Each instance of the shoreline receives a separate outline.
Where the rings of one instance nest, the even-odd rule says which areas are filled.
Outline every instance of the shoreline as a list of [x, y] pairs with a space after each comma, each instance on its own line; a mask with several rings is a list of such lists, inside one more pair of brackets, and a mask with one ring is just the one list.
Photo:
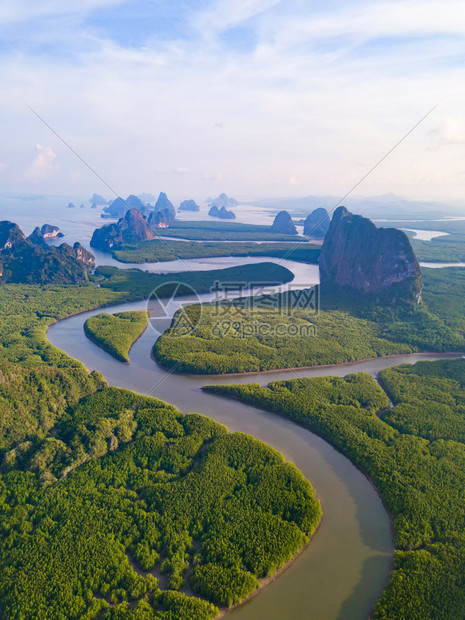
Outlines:
[[[209, 373], [197, 373], [172, 370], [177, 374], [189, 376], [196, 378], [220, 378], [237, 377], [258, 375], [282, 372], [304, 370], [314, 370], [322, 368], [337, 368], [342, 366], [346, 366], [383, 359], [389, 359], [412, 355], [420, 355], [424, 356], [435, 355], [447, 357], [460, 357], [465, 356], [465, 352], [456, 351], [458, 352], [449, 351], [445, 352], [429, 351], [413, 351], [409, 353], [401, 353], [382, 356], [370, 357], [351, 361], [328, 364], [288, 367], [265, 370], [250, 371], [230, 373], [221, 373], [217, 374]], [[174, 367], [164, 364], [153, 355], [153, 348], [152, 346], [151, 357], [161, 368], [171, 369]]]
[[[278, 369], [263, 371], [253, 371], [242, 373], [225, 373], [217, 375], [182, 373], [176, 373], [182, 375], [190, 375], [197, 378], [220, 377], [230, 377], [246, 375], [255, 375], [304, 369], [335, 368], [380, 359], [388, 359], [401, 357], [407, 355], [416, 355], [420, 356], [437, 355], [446, 359], [462, 357], [465, 353], [449, 351], [443, 352], [435, 352], [419, 351], [421, 352], [403, 353], [373, 357], [334, 364]], [[353, 466], [364, 476], [380, 500], [389, 520], [390, 538], [394, 552], [396, 551], [395, 540], [395, 532], [393, 526], [393, 517], [376, 485], [362, 468], [355, 462], [351, 456], [335, 446], [323, 436], [315, 431], [310, 427], [285, 416], [271, 408], [257, 407], [263, 410], [268, 411], [285, 419], [305, 429], [319, 437], [338, 452], [348, 459]], [[270, 577], [259, 579], [260, 586], [245, 599], [229, 608], [220, 608], [220, 614], [215, 616], [215, 620], [225, 617], [233, 610], [249, 602], [278, 578], [284, 572], [306, 551], [324, 519], [323, 514], [319, 523], [309, 540], [291, 559]], [[382, 589], [369, 616], [372, 617], [379, 598], [386, 588], [391, 578], [394, 567], [394, 554], [389, 560], [389, 573], [386, 578]], [[87, 310], [83, 310], [55, 320], [51, 325], [70, 317], [106, 306], [97, 306]], [[108, 306], [130, 303], [139, 299], [106, 304]], [[153, 355], [153, 345], [149, 355], [156, 363], [163, 367]], [[240, 401], [239, 397], [233, 397]]]
[[129, 365], [130, 363], [130, 359], [129, 355], [133, 346], [142, 336], [145, 332], [148, 327], [149, 321], [149, 315], [147, 315], [147, 320], [146, 324], [144, 328], [141, 332], [131, 343], [128, 352], [127, 359], [125, 359], [121, 356], [112, 351], [99, 341], [95, 336], [91, 334], [86, 326], [87, 320], [83, 326], [83, 330], [86, 337], [118, 361], [124, 364]]
[[[324, 518], [324, 514], [321, 508], [321, 502], [312, 484], [313, 492], [320, 505], [321, 513], [321, 517], [312, 534], [308, 536], [308, 541], [282, 566], [274, 572], [272, 576], [259, 578], [259, 586], [246, 598], [230, 607], [219, 607], [220, 613], [213, 620], [219, 620], [227, 615], [235, 609], [246, 604], [262, 592], [268, 586], [278, 579], [285, 571], [289, 569], [308, 548], [319, 530]], [[82, 310], [61, 318], [57, 319], [48, 325], [45, 331], [46, 334], [50, 326], [68, 318], [94, 310], [106, 307], [104, 306], [99, 306], [86, 310]], [[104, 348], [98, 343], [84, 330], [84, 334], [93, 342], [102, 349]], [[148, 326], [148, 320], [147, 325], [143, 331], [133, 343], [131, 347], [145, 332]], [[156, 363], [157, 361], [153, 356], [153, 346], [149, 355]], [[293, 463], [287, 459], [282, 455], [284, 462], [289, 463]], [[71, 357], [67, 353], [63, 352], [67, 357]], [[311, 484], [311, 482], [307, 477], [305, 479]], [[391, 516], [388, 512], [390, 523], [391, 521]], [[197, 595], [193, 594], [194, 598], [199, 598]], [[55, 346], [49, 341], [50, 346]], [[87, 371], [90, 372], [88, 368], [84, 365]], [[129, 362], [122, 362], [128, 365]], [[114, 305], [113, 303], [108, 305]], [[76, 360], [81, 363], [80, 360]]]
[[[309, 536], [309, 540], [282, 566], [274, 573], [269, 577], [263, 577], [258, 579], [259, 585], [248, 597], [228, 608], [220, 607], [220, 613], [213, 620], [218, 620], [226, 616], [234, 610], [246, 604], [261, 593], [263, 590], [277, 579], [296, 562], [301, 555], [307, 550], [318, 531], [324, 518], [324, 515], [322, 511], [321, 517], [313, 533]], [[318, 498], [314, 489], [316, 499]]]
[[[327, 440], [326, 437], [312, 429], [310, 425], [299, 422], [283, 414], [278, 410], [273, 408], [250, 403], [236, 395], [224, 394], [212, 390], [212, 393], [228, 400], [235, 400], [244, 404], [252, 406], [266, 412], [271, 413], [289, 421], [314, 434], [330, 445], [335, 450], [350, 461], [355, 468], [364, 476], [380, 500], [389, 520], [390, 536], [391, 541], [394, 552], [390, 560], [390, 569], [380, 595], [386, 590], [394, 570], [394, 560], [395, 552], [398, 550], [395, 543], [395, 532], [393, 524], [393, 516], [380, 491], [368, 474], [352, 457], [352, 456]], [[307, 544], [284, 566], [272, 577], [270, 583], [276, 578], [298, 558], [308, 546], [311, 541], [318, 530], [324, 518], [324, 513], [314, 533]], [[251, 598], [260, 592], [261, 588], [257, 588], [248, 598], [225, 611], [222, 615], [216, 617], [220, 618], [230, 610], [247, 602]], [[377, 604], [381, 597], [378, 597], [374, 607], [369, 614], [369, 618], [372, 618]], [[202, 390], [208, 391], [209, 386], [205, 386]]]

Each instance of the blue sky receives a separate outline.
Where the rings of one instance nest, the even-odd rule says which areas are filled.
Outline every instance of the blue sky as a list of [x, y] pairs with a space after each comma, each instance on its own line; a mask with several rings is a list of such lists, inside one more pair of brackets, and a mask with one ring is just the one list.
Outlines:
[[76, 194], [105, 190], [86, 168], [28, 111], [21, 101], [28, 101], [120, 194], [166, 191], [173, 196], [202, 198], [222, 191], [242, 197], [304, 196], [310, 194], [344, 194], [434, 103], [440, 106], [357, 191], [366, 195], [393, 192], [414, 198], [449, 200], [465, 197], [465, 6], [462, 1], [411, 0], [407, 1], [329, 2], [262, 0], [209, 1], [121, 0], [3, 0], [0, 9], [0, 61], [1, 107], [0, 180], [4, 191]]

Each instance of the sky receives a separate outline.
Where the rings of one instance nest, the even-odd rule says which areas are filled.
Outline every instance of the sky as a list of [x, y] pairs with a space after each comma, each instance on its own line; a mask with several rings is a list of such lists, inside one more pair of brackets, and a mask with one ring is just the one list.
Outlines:
[[420, 200], [465, 200], [465, 5], [462, 0], [359, 1], [319, 0], [66, 0], [1, 0], [0, 9], [0, 188], [1, 192], [76, 195], [98, 192], [110, 198], [113, 194], [26, 106], [30, 106], [119, 194], [166, 191], [170, 197], [203, 199], [225, 192], [240, 199], [308, 195], [344, 195], [437, 103], [437, 107], [356, 190], [365, 196], [392, 193]]

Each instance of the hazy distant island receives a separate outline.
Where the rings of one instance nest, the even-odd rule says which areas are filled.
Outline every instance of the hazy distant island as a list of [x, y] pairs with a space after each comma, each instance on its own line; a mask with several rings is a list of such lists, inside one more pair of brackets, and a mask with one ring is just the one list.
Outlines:
[[276, 216], [272, 225], [272, 231], [275, 233], [279, 233], [289, 235], [297, 235], [297, 230], [294, 224], [290, 215], [287, 211], [284, 210], [279, 212]]
[[102, 218], [112, 218], [119, 219], [125, 216], [128, 209], [136, 210], [147, 217], [152, 212], [167, 211], [166, 217], [163, 221], [173, 222], [176, 218], [176, 210], [164, 191], [160, 193], [155, 205], [144, 203], [137, 195], [129, 195], [125, 200], [121, 198], [117, 198], [104, 208], [101, 215]]
[[329, 228], [331, 218], [328, 214], [327, 210], [323, 208], [317, 208], [308, 215], [303, 224], [303, 234], [313, 239], [324, 239], [325, 236]]
[[231, 211], [227, 209], [223, 206], [219, 208], [215, 205], [209, 209], [208, 216], [219, 218], [222, 219], [236, 219], [236, 215]]
[[179, 207], [179, 211], [199, 211], [200, 209], [199, 205], [192, 199], [188, 199], [190, 200], [185, 200], [181, 202]]
[[221, 193], [218, 197], [213, 199], [207, 198], [206, 203], [211, 207], [216, 207], [220, 210], [223, 206], [226, 210], [229, 207], [234, 207], [239, 205], [239, 202], [235, 199], [231, 197], [228, 197], [226, 193]]
[[93, 206], [107, 205], [109, 203], [108, 202], [104, 197], [97, 193], [94, 193], [90, 199], [87, 201]]

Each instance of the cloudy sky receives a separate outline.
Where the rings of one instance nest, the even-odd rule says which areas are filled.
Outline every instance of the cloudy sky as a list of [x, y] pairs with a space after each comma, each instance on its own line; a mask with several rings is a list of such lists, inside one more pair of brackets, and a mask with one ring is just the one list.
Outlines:
[[444, 200], [465, 198], [465, 5], [462, 0], [359, 1], [321, 0], [2, 0], [0, 7], [0, 67], [1, 101], [0, 181], [2, 191], [84, 195], [95, 190], [109, 196], [109, 192], [23, 103], [31, 105], [119, 194], [165, 191], [174, 196], [202, 198], [224, 191], [238, 197], [304, 196], [311, 194], [344, 195], [434, 104], [440, 104], [410, 137], [357, 189], [358, 194], [370, 195], [394, 192], [412, 198]]

